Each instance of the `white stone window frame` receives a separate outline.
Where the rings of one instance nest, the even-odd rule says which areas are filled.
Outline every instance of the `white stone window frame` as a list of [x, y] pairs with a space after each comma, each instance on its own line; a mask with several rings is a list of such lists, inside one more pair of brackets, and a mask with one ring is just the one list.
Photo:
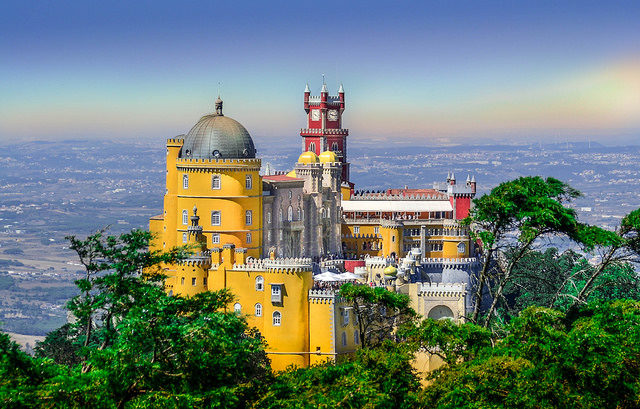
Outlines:
[[217, 210], [213, 210], [212, 212], [211, 210], [211, 225], [214, 226], [220, 226], [221, 224], [221, 211]]
[[247, 190], [251, 190], [253, 187], [253, 180], [252, 175], [246, 175], [245, 180], [245, 187]]
[[212, 233], [211, 239], [213, 245], [214, 244], [219, 244], [220, 242], [220, 237], [219, 233]]
[[189, 178], [188, 174], [183, 174], [183, 189], [188, 189], [189, 187]]
[[255, 290], [258, 291], [264, 291], [264, 278], [261, 276], [257, 276], [255, 280]]
[[212, 181], [211, 186], [212, 190], [220, 190], [221, 188], [221, 176], [219, 175], [212, 175]]
[[272, 315], [272, 325], [275, 326], [281, 326], [282, 320], [282, 315], [280, 311], [274, 311]]
[[257, 317], [262, 317], [262, 304], [260, 303], [256, 303], [254, 307], [254, 315]]
[[182, 224], [184, 225], [188, 225], [189, 221], [188, 210], [184, 209], [182, 211]]
[[249, 232], [247, 233], [246, 234], [246, 243], [248, 244], [252, 243], [252, 234], [253, 233]]
[[252, 210], [246, 210], [245, 213], [245, 224], [248, 226], [252, 225]]

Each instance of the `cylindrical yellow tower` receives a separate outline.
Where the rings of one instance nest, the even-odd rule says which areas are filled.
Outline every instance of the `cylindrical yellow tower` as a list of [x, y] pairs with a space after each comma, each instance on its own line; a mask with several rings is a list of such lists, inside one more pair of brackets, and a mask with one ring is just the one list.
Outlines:
[[382, 236], [382, 253], [383, 257], [401, 257], [401, 242], [403, 235], [403, 226], [401, 222], [395, 221], [383, 221], [381, 224], [380, 232]]

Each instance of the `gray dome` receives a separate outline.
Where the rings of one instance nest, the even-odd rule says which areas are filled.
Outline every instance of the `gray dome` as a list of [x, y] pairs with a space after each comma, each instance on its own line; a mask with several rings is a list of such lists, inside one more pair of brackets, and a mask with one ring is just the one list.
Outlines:
[[220, 107], [216, 106], [216, 113], [203, 116], [193, 127], [184, 138], [184, 142], [180, 156], [183, 158], [206, 159], [223, 158], [235, 158], [239, 159], [248, 158], [255, 158], [255, 147], [251, 137], [247, 130], [238, 122], [231, 118], [224, 116], [221, 109], [222, 101], [220, 101]]

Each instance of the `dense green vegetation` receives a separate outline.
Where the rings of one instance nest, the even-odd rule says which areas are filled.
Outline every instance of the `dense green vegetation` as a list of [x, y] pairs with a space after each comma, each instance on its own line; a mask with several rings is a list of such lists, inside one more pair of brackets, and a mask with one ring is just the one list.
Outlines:
[[[152, 268], [159, 263], [175, 261], [187, 255], [184, 247], [165, 254], [145, 251], [151, 235], [138, 230], [114, 238], [101, 232], [85, 239], [69, 238], [85, 268], [84, 277], [77, 281], [78, 293], [67, 305], [77, 320], [52, 332], [36, 348], [36, 357], [27, 356], [5, 335], [0, 333], [0, 406], [10, 408], [484, 408], [640, 408], [640, 281], [631, 264], [639, 250], [640, 210], [629, 214], [614, 233], [580, 223], [565, 202], [579, 193], [554, 179], [522, 178], [502, 185], [478, 201], [469, 221], [490, 254], [483, 270], [483, 287], [497, 297], [464, 324], [418, 318], [409, 307], [408, 297], [367, 286], [345, 285], [340, 292], [354, 307], [364, 346], [354, 357], [305, 369], [292, 368], [282, 373], [272, 373], [260, 333], [248, 326], [244, 317], [227, 310], [234, 296], [226, 291], [204, 293], [191, 298], [167, 295], [160, 285], [162, 278]], [[550, 248], [533, 248], [543, 234], [563, 234], [601, 258], [589, 263], [582, 254]], [[411, 365], [419, 352], [440, 356], [446, 365], [422, 377]], [[517, 234], [509, 239], [506, 225]]]

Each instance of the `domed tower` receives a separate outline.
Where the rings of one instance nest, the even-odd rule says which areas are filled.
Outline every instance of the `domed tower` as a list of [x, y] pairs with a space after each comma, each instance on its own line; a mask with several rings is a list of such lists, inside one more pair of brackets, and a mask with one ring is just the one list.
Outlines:
[[189, 242], [190, 209], [197, 207], [203, 239], [209, 249], [229, 244], [246, 249], [247, 256], [260, 257], [262, 242], [262, 211], [260, 167], [262, 162], [256, 158], [256, 150], [250, 134], [239, 122], [223, 114], [223, 101], [218, 97], [215, 102], [215, 112], [202, 116], [186, 135], [167, 141], [166, 189], [163, 215], [151, 219], [150, 228], [157, 236], [155, 247], [166, 249]]

